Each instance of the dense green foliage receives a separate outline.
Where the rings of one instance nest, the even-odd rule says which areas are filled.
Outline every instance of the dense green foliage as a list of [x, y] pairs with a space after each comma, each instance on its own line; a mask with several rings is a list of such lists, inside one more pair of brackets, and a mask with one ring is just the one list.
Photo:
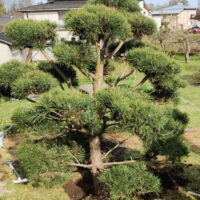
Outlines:
[[[58, 81], [62, 83], [64, 82], [63, 79], [53, 67], [52, 64], [48, 63], [48, 62], [43, 61], [41, 62], [37, 65], [37, 69], [39, 69], [40, 70], [48, 73], [55, 77]], [[70, 78], [73, 86], [77, 86], [78, 84], [76, 77], [76, 72], [72, 67], [68, 67], [66, 64], [60, 63], [56, 63], [57, 67], [64, 73], [67, 78]]]
[[77, 92], [73, 93], [70, 91], [63, 91], [60, 89], [56, 89], [45, 95], [30, 109], [26, 111], [21, 111], [21, 118], [19, 113], [17, 113], [18, 118], [14, 117], [14, 121], [19, 125], [34, 126], [41, 124], [45, 124], [49, 121], [54, 121], [56, 118], [58, 122], [62, 122], [62, 126], [68, 126], [69, 128], [73, 125], [74, 129], [86, 129], [90, 135], [98, 134], [101, 128], [102, 124], [101, 120], [98, 115], [95, 106], [95, 102], [90, 96], [82, 94]]
[[[144, 163], [139, 162], [133, 165], [125, 165], [117, 167], [111, 166], [137, 162], [128, 156], [133, 153], [126, 149], [121, 157], [122, 162], [114, 161], [109, 151], [105, 152], [101, 145], [105, 133], [110, 134], [113, 130], [117, 130], [121, 133], [127, 132], [138, 137], [143, 144], [143, 151], [140, 159], [146, 161], [156, 159], [159, 154], [171, 161], [176, 161], [189, 153], [182, 137], [188, 121], [186, 114], [180, 112], [171, 105], [160, 104], [159, 99], [165, 102], [175, 96], [178, 90], [182, 84], [178, 76], [180, 68], [173, 60], [152, 48], [137, 48], [146, 46], [141, 40], [144, 35], [150, 35], [155, 31], [156, 27], [152, 21], [139, 13], [139, 6], [132, 0], [109, 1], [105, 0], [91, 0], [84, 8], [67, 12], [65, 16], [65, 28], [73, 33], [80, 41], [63, 42], [53, 47], [53, 52], [58, 62], [71, 70], [76, 68], [93, 83], [93, 95], [84, 94], [69, 85], [66, 79], [69, 89], [53, 89], [45, 94], [34, 104], [27, 108], [17, 110], [13, 115], [12, 119], [16, 126], [31, 134], [46, 136], [50, 134], [61, 139], [64, 143], [63, 150], [66, 155], [66, 169], [67, 164], [88, 169], [92, 173], [95, 193], [99, 191], [97, 177], [105, 184], [112, 199], [128, 199], [151, 192], [156, 193], [160, 192], [160, 183], [157, 177], [150, 173]], [[119, 82], [130, 76], [136, 70], [145, 74], [144, 82], [149, 79], [154, 88], [150, 93], [157, 96], [156, 100], [150, 95], [138, 89], [142, 83], [133, 88], [127, 87], [117, 87]], [[50, 148], [50, 154], [54, 155], [49, 157], [48, 152], [49, 143], [44, 144], [42, 139], [26, 147], [32, 149], [36, 145], [36, 154], [42, 153], [48, 160], [47, 168], [51, 172], [57, 171], [57, 164], [53, 170], [48, 167], [57, 155], [54, 151], [63, 154], [58, 149], [62, 146], [53, 139]], [[32, 159], [31, 150], [26, 152], [20, 150], [18, 156], [32, 180], [37, 172], [33, 168], [33, 174], [29, 171], [30, 167], [28, 159]], [[121, 65], [121, 73], [114, 77], [114, 83], [109, 86], [105, 84], [107, 77]], [[70, 151], [75, 151], [78, 146], [86, 150], [86, 157], [79, 161]], [[55, 76], [50, 66], [40, 64], [38, 68]], [[77, 136], [76, 145], [69, 148], [71, 142], [67, 135]], [[32, 162], [46, 164], [39, 156], [38, 160], [34, 154]], [[43, 175], [43, 167], [35, 165], [40, 169], [39, 175]], [[72, 157], [74, 163], [69, 158], [69, 153]], [[69, 152], [65, 153], [67, 148]]]
[[[85, 130], [87, 136], [99, 135], [103, 134], [107, 125], [113, 123], [113, 121], [117, 122], [116, 127], [117, 128], [123, 131], [128, 131], [140, 137], [144, 144], [146, 155], [150, 156], [150, 157], [158, 155], [166, 155], [170, 158], [177, 159], [187, 154], [187, 147], [185, 151], [174, 151], [174, 155], [172, 149], [172, 148], [176, 148], [173, 143], [169, 143], [172, 139], [185, 148], [185, 144], [181, 144], [181, 136], [184, 132], [184, 129], [187, 123], [187, 116], [184, 114], [175, 110], [174, 109], [153, 104], [147, 96], [135, 93], [127, 89], [112, 88], [108, 90], [102, 91], [96, 95], [94, 99], [84, 94], [78, 93], [77, 92], [73, 93], [69, 91], [62, 91], [58, 89], [52, 91], [48, 94], [45, 94], [31, 109], [17, 111], [13, 118], [14, 122], [19, 126], [32, 127], [46, 124], [55, 120], [62, 126], [70, 129], [73, 124], [73, 129], [80, 131]], [[171, 150], [163, 148], [163, 146], [168, 143]], [[105, 118], [108, 120], [105, 122]]]
[[23, 20], [19, 19], [11, 22], [6, 26], [5, 31], [6, 35], [12, 39], [12, 42], [14, 46], [20, 49], [29, 48], [34, 48], [43, 49], [48, 46], [53, 44], [55, 40], [56, 34], [56, 30], [55, 32], [56, 25], [53, 23], [48, 22], [50, 21], [44, 21], [38, 22], [40, 21], [27, 20]]
[[151, 19], [146, 17], [140, 13], [133, 13], [135, 14], [131, 14], [128, 19], [129, 19], [129, 23], [130, 21], [132, 31], [135, 37], [141, 39], [143, 35], [151, 35], [155, 32], [157, 27], [156, 26], [155, 22]]
[[45, 143], [45, 141], [38, 143], [34, 143], [29, 141], [25, 141], [19, 145], [16, 155], [17, 155], [17, 159], [20, 161], [24, 168], [26, 174], [32, 184], [36, 185], [40, 184], [41, 185], [52, 186], [58, 184], [64, 183], [69, 176], [69, 167], [67, 163], [72, 160], [71, 156], [69, 152], [69, 148], [65, 145], [61, 145], [59, 146], [54, 143], [46, 141]]
[[97, 57], [95, 53], [94, 48], [88, 45], [83, 42], [63, 42], [60, 44], [55, 46], [53, 50], [54, 54], [59, 62], [64, 63], [68, 66], [70, 67], [70, 69], [74, 67], [77, 68], [83, 72], [88, 72], [86, 71], [92, 72], [96, 71], [95, 70], [97, 59]]
[[[188, 122], [187, 115], [169, 107], [165, 107], [153, 104], [148, 97], [149, 96], [134, 93], [130, 90], [117, 88], [100, 92], [96, 97], [97, 98], [99, 114], [103, 117], [109, 111], [110, 120], [117, 121], [118, 123], [118, 128], [124, 131], [128, 131], [140, 137], [144, 144], [147, 156], [153, 157], [157, 155], [166, 155], [170, 158], [177, 159], [184, 155], [188, 154], [187, 148], [184, 152], [174, 150], [174, 155], [172, 148], [176, 147], [171, 143], [167, 145], [170, 145], [170, 151], [161, 147], [168, 143], [173, 137], [174, 143], [181, 144], [180, 146], [184, 146], [181, 136], [184, 132], [184, 129]], [[177, 141], [182, 141], [181, 143]]]
[[110, 198], [113, 200], [129, 200], [133, 198], [134, 196], [138, 196], [143, 195], [149, 193], [159, 193], [161, 190], [161, 184], [159, 178], [157, 177], [147, 170], [146, 164], [142, 162], [138, 162], [138, 163], [126, 165], [127, 166], [121, 166], [113, 167], [107, 170], [102, 174], [101, 174], [99, 178], [101, 182], [105, 184], [106, 188], [109, 192]]
[[11, 95], [11, 86], [15, 80], [31, 69], [31, 67], [24, 64], [18, 61], [14, 60], [9, 62], [8, 62], [0, 66], [0, 92], [2, 95], [9, 96]]
[[143, 48], [141, 49], [135, 49], [131, 50], [127, 53], [126, 60], [130, 63], [139, 71], [144, 73], [148, 78], [152, 84], [154, 86], [155, 90], [153, 94], [158, 98], [162, 98], [166, 100], [170, 98], [175, 96], [178, 89], [184, 85], [179, 76], [180, 70], [180, 66], [173, 60], [165, 55], [165, 54], [158, 51], [153, 50], [149, 48]]
[[104, 0], [90, 0], [89, 3], [90, 4], [98, 5], [99, 4], [103, 4], [109, 7], [114, 7], [118, 9], [130, 12], [139, 12], [140, 10], [140, 8], [137, 1], [135, 0], [120, 0], [116, 1]]
[[58, 87], [58, 83], [56, 79], [51, 76], [51, 75], [41, 71], [37, 70], [33, 70], [33, 71], [28, 72], [23, 75], [14, 81], [12, 85], [11, 92], [12, 96], [17, 97], [15, 98], [21, 99], [26, 97], [31, 94], [35, 94], [38, 95], [49, 90], [54, 87]]
[[66, 14], [65, 19], [65, 23], [66, 29], [73, 31], [74, 34], [79, 36], [82, 39], [86, 39], [90, 41], [99, 41], [99, 39], [106, 37], [104, 36], [108, 36], [113, 39], [114, 39], [118, 38], [124, 40], [128, 37], [130, 36], [131, 29], [130, 25], [125, 17], [119, 12], [116, 9], [107, 7], [103, 5], [99, 5], [95, 6], [91, 5], [90, 6], [86, 6], [84, 9], [71, 11]]

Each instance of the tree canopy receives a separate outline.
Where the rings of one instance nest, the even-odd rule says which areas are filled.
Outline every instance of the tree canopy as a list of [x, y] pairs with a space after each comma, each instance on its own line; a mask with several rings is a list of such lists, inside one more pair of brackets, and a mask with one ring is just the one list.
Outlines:
[[[188, 119], [186, 115], [178, 110], [173, 103], [168, 104], [173, 97], [177, 95], [177, 91], [182, 85], [179, 77], [180, 67], [176, 62], [150, 45], [146, 49], [141, 41], [144, 35], [151, 35], [156, 30], [153, 20], [141, 15], [136, 1], [128, 0], [111, 1], [107, 0], [91, 0], [87, 5], [80, 9], [70, 11], [65, 14], [65, 28], [78, 37], [79, 41], [65, 41], [55, 45], [53, 51], [57, 62], [62, 63], [69, 67], [80, 71], [82, 75], [89, 79], [93, 87], [92, 95], [78, 90], [68, 83], [68, 88], [56, 88], [45, 94], [34, 104], [30, 107], [16, 111], [12, 118], [17, 126], [29, 133], [43, 136], [53, 132], [62, 142], [68, 146], [69, 135], [75, 137], [76, 144], [84, 148], [86, 153], [82, 162], [72, 154], [67, 156], [69, 159], [68, 166], [87, 169], [92, 173], [94, 192], [98, 195], [101, 189], [100, 184], [109, 185], [108, 194], [113, 199], [127, 199], [150, 192], [157, 193], [161, 190], [160, 181], [149, 169], [145, 163], [162, 155], [169, 161], [179, 161], [181, 157], [188, 154], [188, 150], [182, 138]], [[139, 157], [133, 156], [119, 160], [112, 160], [110, 156], [121, 144], [117, 144], [114, 148], [105, 151], [103, 141], [105, 134], [109, 134], [116, 129], [121, 134], [128, 133], [136, 136], [142, 141], [144, 152]], [[122, 81], [131, 76], [135, 70], [143, 73], [143, 79], [136, 85], [130, 84], [122, 84]], [[27, 153], [22, 156], [18, 155], [28, 171], [30, 166], [26, 161], [29, 157]], [[148, 80], [153, 89], [149, 91], [144, 91], [140, 88]], [[116, 187], [129, 180], [122, 191], [116, 191]], [[108, 85], [106, 79], [108, 74], [115, 76]], [[38, 147], [43, 152], [46, 148], [45, 143]], [[143, 184], [138, 186], [136, 177], [139, 177]], [[120, 68], [120, 74], [113, 73]], [[31, 149], [33, 144], [29, 142]], [[37, 157], [33, 156], [34, 162]], [[73, 81], [68, 78], [69, 82]], [[58, 144], [56, 139], [55, 144]]]

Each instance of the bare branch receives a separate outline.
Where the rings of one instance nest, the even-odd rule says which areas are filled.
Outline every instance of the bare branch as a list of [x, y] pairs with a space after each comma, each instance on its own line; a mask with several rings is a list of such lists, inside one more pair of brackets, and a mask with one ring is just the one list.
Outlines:
[[104, 167], [106, 167], [104, 168], [117, 165], [121, 165], [134, 163], [139, 160], [142, 160], [142, 158], [135, 158], [134, 160], [126, 161], [118, 162], [114, 162], [104, 163]]
[[71, 151], [69, 151], [70, 155], [73, 157], [77, 164], [80, 164], [79, 160], [73, 155]]
[[127, 74], [123, 76], [118, 78], [114, 85], [117, 86], [119, 82], [125, 79], [131, 75], [131, 73], [132, 75], [135, 70], [133, 70]]
[[149, 77], [146, 75], [141, 82], [137, 84], [137, 85], [133, 87], [134, 91], [138, 90], [148, 79]]
[[122, 144], [126, 141], [127, 141], [128, 138], [125, 139], [121, 141], [111, 149], [102, 157], [102, 160], [107, 158], [108, 156], [109, 155]]
[[84, 168], [91, 169], [92, 167], [91, 163], [90, 165], [83, 164], [73, 163], [68, 163], [68, 165], [73, 166]]
[[74, 65], [73, 66], [80, 71], [83, 75], [89, 79], [91, 79], [89, 80], [93, 82], [95, 79], [95, 78], [93, 74], [85, 71], [81, 69]]
[[120, 42], [114, 51], [109, 55], [108, 59], [110, 59], [114, 56], [115, 56], [116, 53], [120, 50], [124, 43], [124, 41], [120, 41]]
[[75, 90], [75, 89], [72, 85], [71, 83], [65, 75], [57, 66], [54, 62], [49, 56], [45, 50], [43, 50], [41, 51], [44, 56], [53, 67], [62, 78], [70, 89]]

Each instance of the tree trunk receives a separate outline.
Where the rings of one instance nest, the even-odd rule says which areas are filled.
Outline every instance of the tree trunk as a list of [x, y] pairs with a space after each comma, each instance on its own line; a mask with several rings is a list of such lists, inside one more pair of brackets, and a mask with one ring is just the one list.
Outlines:
[[97, 196], [100, 192], [100, 184], [98, 178], [98, 177], [100, 173], [103, 169], [104, 166], [102, 160], [101, 148], [100, 141], [100, 137], [98, 136], [94, 136], [96, 137], [92, 137], [89, 142], [90, 146], [90, 158], [92, 167], [91, 171], [93, 178], [94, 191]]
[[44, 56], [48, 61], [54, 68], [57, 72], [63, 79], [70, 89], [74, 90], [74, 88], [69, 80], [65, 75], [57, 66], [51, 58], [50, 58], [45, 50], [42, 50], [42, 53]]
[[188, 63], [189, 63], [190, 49], [191, 51], [189, 43], [186, 38], [186, 47], [185, 58], [185, 62]]
[[26, 61], [27, 64], [31, 62], [32, 57], [32, 53], [33, 49], [31, 48], [29, 48], [27, 56]]
[[105, 61], [103, 57], [102, 59], [100, 44], [100, 42], [97, 42], [96, 45], [96, 50], [98, 58], [97, 60], [97, 64], [95, 76], [94, 87], [93, 91], [94, 93], [102, 89], [103, 87], [103, 83], [104, 69]]

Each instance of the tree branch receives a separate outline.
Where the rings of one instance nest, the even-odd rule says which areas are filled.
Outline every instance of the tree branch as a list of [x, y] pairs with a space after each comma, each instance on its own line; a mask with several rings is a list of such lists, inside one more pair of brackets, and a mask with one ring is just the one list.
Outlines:
[[120, 41], [120, 42], [114, 51], [109, 55], [108, 59], [110, 59], [114, 56], [115, 56], [116, 53], [120, 50], [124, 43], [124, 41]]
[[108, 156], [109, 155], [122, 144], [129, 138], [127, 138], [121, 141], [111, 149], [102, 157], [102, 160], [107, 158]]
[[73, 166], [84, 168], [91, 169], [92, 167], [91, 163], [90, 165], [83, 164], [73, 163], [68, 163], [68, 165]]
[[118, 78], [114, 85], [116, 87], [120, 81], [124, 80], [125, 79], [131, 75], [131, 73], [132, 75], [135, 70], [132, 70], [132, 71], [125, 75]]
[[73, 155], [71, 151], [69, 151], [70, 155], [73, 157], [77, 164], [80, 164], [79, 160]]
[[117, 165], [121, 165], [134, 163], [138, 160], [143, 160], [140, 158], [136, 158], [136, 159], [128, 161], [116, 162], [114, 162], [104, 163], [104, 167], [106, 167], [104, 168]]
[[65, 75], [57, 66], [54, 62], [49, 56], [45, 50], [43, 50], [41, 51], [44, 56], [53, 67], [62, 78], [70, 89], [75, 90], [75, 89], [72, 85], [71, 83]]
[[137, 84], [137, 85], [133, 87], [134, 91], [138, 90], [148, 79], [150, 77], [146, 75], [141, 82]]
[[72, 65], [77, 69], [85, 76], [90, 79], [91, 82], [92, 80], [92, 83], [95, 79], [94, 75], [88, 72], [86, 72], [77, 67], [78, 66]]

